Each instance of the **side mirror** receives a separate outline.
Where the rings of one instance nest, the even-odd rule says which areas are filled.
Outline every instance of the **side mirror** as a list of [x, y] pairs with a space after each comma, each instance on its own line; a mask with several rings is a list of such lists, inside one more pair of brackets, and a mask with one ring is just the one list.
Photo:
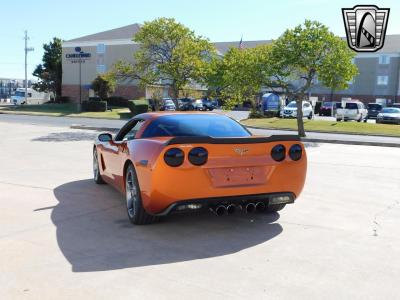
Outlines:
[[109, 133], [102, 133], [98, 135], [98, 140], [101, 142], [110, 142], [112, 139], [112, 135]]

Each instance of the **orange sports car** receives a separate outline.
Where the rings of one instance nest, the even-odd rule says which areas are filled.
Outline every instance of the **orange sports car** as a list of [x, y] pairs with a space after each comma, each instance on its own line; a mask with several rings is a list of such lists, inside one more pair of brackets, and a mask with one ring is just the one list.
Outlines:
[[224, 115], [213, 113], [173, 113], [146, 113], [138, 115], [127, 122], [114, 137], [108, 133], [101, 133], [96, 140], [93, 150], [93, 163], [94, 179], [96, 183], [109, 183], [123, 193], [126, 198], [126, 206], [129, 219], [133, 224], [148, 224], [156, 221], [159, 217], [173, 213], [206, 210], [211, 210], [217, 215], [230, 214], [238, 210], [249, 212], [275, 212], [281, 210], [287, 203], [293, 203], [302, 191], [306, 177], [307, 161], [304, 147], [297, 136], [288, 135], [254, 136], [238, 122]]

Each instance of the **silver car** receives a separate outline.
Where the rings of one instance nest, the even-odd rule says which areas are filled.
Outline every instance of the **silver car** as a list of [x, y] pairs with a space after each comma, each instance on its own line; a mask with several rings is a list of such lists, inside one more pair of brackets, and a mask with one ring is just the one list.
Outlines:
[[385, 107], [378, 115], [376, 121], [376, 123], [384, 123], [399, 124], [400, 126], [400, 108], [390, 107]]

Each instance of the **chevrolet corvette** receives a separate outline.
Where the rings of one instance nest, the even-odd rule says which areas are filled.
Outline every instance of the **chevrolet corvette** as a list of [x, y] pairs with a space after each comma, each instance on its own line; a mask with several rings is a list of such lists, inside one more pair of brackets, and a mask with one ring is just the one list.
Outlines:
[[134, 224], [140, 225], [153, 223], [160, 217], [175, 213], [181, 213], [206, 210], [210, 210], [219, 216], [241, 210], [248, 213], [255, 212], [275, 212], [284, 208], [286, 204], [293, 203], [300, 194], [304, 186], [307, 168], [307, 160], [304, 146], [300, 141], [298, 136], [288, 135], [254, 136], [246, 128], [236, 121], [224, 115], [213, 113], [183, 112], [154, 112], [137, 115], [128, 121], [115, 136], [108, 133], [99, 134], [93, 146], [93, 165], [94, 181], [99, 184], [108, 183], [124, 194], [128, 218]]

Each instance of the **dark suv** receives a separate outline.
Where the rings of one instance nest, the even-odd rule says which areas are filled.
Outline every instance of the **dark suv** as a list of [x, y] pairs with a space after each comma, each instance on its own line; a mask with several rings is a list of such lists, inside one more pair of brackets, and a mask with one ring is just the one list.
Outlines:
[[378, 114], [382, 111], [383, 107], [381, 104], [375, 103], [369, 103], [367, 106], [368, 113], [364, 121], [365, 122], [369, 119], [376, 119]]
[[191, 111], [195, 110], [194, 99], [190, 98], [182, 98], [178, 100], [178, 106], [179, 110], [186, 111]]
[[203, 97], [202, 101], [204, 109], [204, 110], [208, 110], [211, 111], [215, 109], [216, 107], [216, 106], [215, 102], [208, 99], [204, 99]]
[[[320, 116], [335, 116], [336, 114], [337, 102], [323, 102], [323, 103], [320, 108], [319, 113]], [[332, 111], [333, 108], [333, 113]]]

